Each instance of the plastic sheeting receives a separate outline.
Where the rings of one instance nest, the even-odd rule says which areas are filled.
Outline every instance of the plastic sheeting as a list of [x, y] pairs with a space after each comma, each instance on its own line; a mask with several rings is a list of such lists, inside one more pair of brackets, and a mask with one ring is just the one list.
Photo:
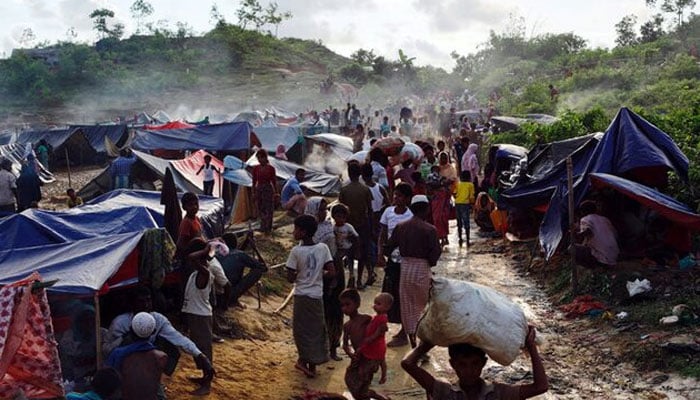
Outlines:
[[[619, 112], [594, 150], [584, 170], [574, 180], [574, 205], [580, 204], [590, 188], [589, 173], [600, 173], [632, 177], [645, 182], [648, 177], [665, 177], [667, 171], [672, 170], [684, 181], [688, 182], [688, 159], [673, 141], [670, 136], [627, 108], [622, 108]], [[561, 181], [551, 200], [540, 229], [540, 242], [548, 259], [554, 254], [562, 238], [566, 228], [568, 211], [566, 189]]]
[[[297, 169], [302, 168], [306, 171], [305, 180], [300, 184], [314, 192], [324, 195], [333, 195], [338, 194], [341, 186], [341, 182], [338, 176], [332, 175], [317, 171], [312, 170], [306, 167], [287, 161], [277, 159], [270, 157], [268, 162], [275, 168], [277, 177], [285, 181], [294, 176]], [[247, 162], [247, 166], [254, 166], [259, 164], [255, 157], [251, 157]]]
[[[6, 145], [0, 145], [0, 158], [9, 159], [12, 163], [12, 171], [15, 176], [19, 176], [20, 170], [21, 172], [22, 163], [25, 159], [25, 154], [26, 150], [25, 145], [17, 144], [10, 144]], [[43, 183], [55, 182], [55, 178], [52, 173], [39, 164], [41, 169], [39, 173], [39, 177]]]
[[232, 123], [214, 124], [188, 129], [154, 130], [137, 130], [131, 145], [136, 150], [175, 150], [202, 149], [210, 151], [221, 150], [246, 150], [250, 148], [250, 138], [251, 126], [246, 122], [236, 122]]
[[[141, 239], [143, 232], [132, 232], [123, 234], [105, 237], [96, 237], [84, 240], [24, 248], [20, 250], [14, 249], [0, 251], [0, 284], [7, 284], [22, 278], [33, 272], [39, 272], [45, 281], [58, 280], [48, 291], [88, 294], [101, 290], [104, 285], [120, 268], [126, 259], [136, 247]], [[121, 282], [117, 286], [135, 283], [138, 278], [134, 276]]]
[[305, 135], [305, 138], [316, 143], [322, 143], [328, 145], [335, 154], [342, 159], [348, 161], [353, 155], [354, 144], [351, 138], [341, 135], [330, 133], [318, 133], [320, 134], [309, 135]]
[[592, 173], [589, 175], [591, 183], [595, 187], [609, 187], [633, 199], [648, 208], [654, 210], [664, 217], [676, 224], [682, 226], [698, 231], [700, 230], [700, 215], [694, 213], [692, 209], [686, 205], [669, 196], [641, 184], [617, 176], [601, 173]]
[[266, 127], [262, 126], [254, 129], [254, 133], [260, 141], [263, 149], [270, 152], [274, 152], [280, 144], [284, 145], [286, 150], [285, 152], [290, 150], [295, 145], [300, 134], [299, 128], [286, 126], [280, 127]]
[[102, 153], [106, 152], [105, 143], [105, 138], [108, 138], [117, 145], [121, 145], [126, 138], [128, 129], [126, 125], [71, 125], [70, 129], [80, 129], [87, 139], [93, 149], [97, 152]]

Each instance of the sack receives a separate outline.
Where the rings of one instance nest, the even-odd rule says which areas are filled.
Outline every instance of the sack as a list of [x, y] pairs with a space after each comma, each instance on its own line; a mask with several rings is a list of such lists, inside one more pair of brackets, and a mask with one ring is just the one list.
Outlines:
[[490, 358], [504, 366], [512, 363], [518, 355], [528, 333], [528, 324], [522, 309], [503, 294], [493, 289], [474, 283], [434, 277], [431, 288], [429, 301], [417, 327], [417, 337], [439, 346], [446, 346], [459, 343], [468, 343], [485, 351]]

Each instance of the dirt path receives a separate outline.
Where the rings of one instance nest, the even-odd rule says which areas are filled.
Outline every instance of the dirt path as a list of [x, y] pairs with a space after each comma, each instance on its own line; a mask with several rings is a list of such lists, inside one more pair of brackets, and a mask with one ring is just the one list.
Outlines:
[[[550, 391], [538, 398], [546, 399], [700, 399], [700, 387], [696, 381], [658, 373], [640, 374], [624, 362], [625, 356], [607, 339], [616, 332], [611, 328], [600, 328], [585, 320], [568, 320], [550, 304], [544, 293], [526, 276], [517, 271], [501, 240], [479, 239], [469, 250], [452, 245], [447, 248], [434, 271], [436, 275], [478, 282], [492, 287], [508, 295], [521, 305], [530, 319], [538, 327], [542, 340], [541, 352], [550, 380]], [[308, 391], [320, 391], [341, 394], [350, 399], [342, 379], [349, 360], [330, 362], [321, 367], [317, 379], [305, 379], [293, 369], [295, 350], [291, 337], [289, 308], [281, 315], [274, 315], [270, 312], [282, 299], [276, 298], [263, 305], [262, 310], [248, 310], [236, 315], [247, 320], [254, 320], [266, 340], [234, 340], [215, 347], [215, 362], [220, 370], [211, 398], [288, 399]], [[387, 384], [375, 387], [396, 400], [424, 399], [424, 393], [400, 368], [399, 363], [408, 347], [389, 350], [387, 356], [389, 371]], [[523, 355], [507, 368], [489, 361], [484, 371], [486, 378], [517, 384], [531, 380], [529, 359]], [[432, 352], [428, 368], [437, 376], [453, 379], [445, 349], [437, 349]], [[185, 393], [189, 386], [184, 379], [185, 374], [194, 372], [192, 364], [186, 359], [185, 369], [177, 374], [170, 386], [172, 400], [189, 398]], [[370, 313], [371, 300], [380, 288], [376, 285], [362, 293], [362, 311]], [[392, 326], [389, 333], [394, 334], [398, 327]]]

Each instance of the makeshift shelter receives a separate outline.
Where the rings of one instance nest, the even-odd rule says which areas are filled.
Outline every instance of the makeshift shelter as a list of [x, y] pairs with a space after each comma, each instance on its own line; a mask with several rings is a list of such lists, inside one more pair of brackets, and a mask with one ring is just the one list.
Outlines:
[[[575, 168], [574, 199], [576, 207], [589, 192], [590, 184], [589, 174], [600, 173], [618, 176], [649, 187], [662, 188], [666, 186], [668, 171], [674, 171], [682, 181], [687, 182], [689, 161], [674, 142], [670, 136], [628, 109], [623, 107], [618, 113], [601, 140], [594, 149], [584, 168], [580, 169]], [[540, 228], [540, 242], [548, 259], [554, 254], [568, 226], [567, 191], [564, 182], [559, 182]]]
[[305, 135], [304, 138], [316, 144], [321, 144], [329, 147], [333, 152], [336, 155], [343, 160], [348, 160], [353, 154], [353, 143], [352, 139], [346, 136], [330, 133], [318, 133], [320, 134], [309, 135]]
[[142, 129], [149, 130], [159, 130], [182, 129], [188, 129], [195, 128], [196, 125], [180, 121], [172, 121], [161, 124], [157, 125], [145, 125]]
[[537, 208], [541, 211], [545, 210], [554, 192], [561, 181], [566, 179], [566, 158], [572, 157], [574, 175], [578, 175], [583, 171], [603, 134], [597, 133], [586, 135], [581, 137], [534, 146], [527, 155], [527, 166], [525, 172], [521, 172], [513, 186], [501, 192], [498, 198], [499, 208], [508, 209], [516, 207]]
[[285, 153], [288, 159], [297, 162], [302, 162], [302, 150], [299, 138], [301, 135], [300, 129], [296, 127], [284, 126], [267, 127], [263, 126], [254, 129], [252, 133], [256, 136], [263, 149], [269, 152], [275, 153], [279, 144], [285, 146]]
[[246, 122], [235, 122], [200, 126], [184, 129], [150, 130], [137, 129], [131, 145], [133, 149], [146, 151], [151, 150], [192, 150], [201, 149], [211, 151], [223, 150], [225, 151], [246, 150], [250, 148], [250, 139], [251, 125]]
[[5, 399], [14, 398], [21, 393], [32, 399], [63, 397], [62, 377], [58, 351], [54, 337], [47, 297], [43, 289], [34, 287], [35, 282], [41, 280], [40, 274], [33, 273], [24, 279], [8, 284], [0, 289], [0, 398]]
[[[22, 166], [22, 164], [26, 159], [25, 155], [26, 151], [26, 146], [18, 144], [10, 144], [6, 145], [0, 145], [0, 158], [4, 158], [10, 160], [12, 163], [12, 171], [15, 176], [19, 176]], [[40, 171], [38, 175], [43, 183], [55, 182], [55, 178], [51, 172], [47, 170], [39, 162]]]

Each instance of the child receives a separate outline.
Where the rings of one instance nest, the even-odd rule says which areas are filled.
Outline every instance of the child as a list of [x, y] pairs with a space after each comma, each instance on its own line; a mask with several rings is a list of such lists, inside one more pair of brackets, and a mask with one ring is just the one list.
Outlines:
[[471, 208], [474, 203], [474, 186], [471, 180], [471, 175], [469, 171], [465, 170], [460, 172], [460, 180], [456, 185], [454, 194], [455, 198], [455, 203], [457, 222], [457, 227], [459, 242], [459, 246], [462, 246], [464, 242], [462, 238], [462, 229], [465, 229], [467, 247], [470, 247], [470, 218]]
[[68, 208], [72, 208], [83, 205], [83, 201], [81, 197], [77, 196], [74, 190], [75, 189], [70, 188], [68, 189], [67, 189], [66, 193], [68, 197], [66, 204]]
[[445, 178], [440, 175], [440, 169], [439, 165], [434, 165], [430, 168], [430, 172], [426, 178], [426, 184], [428, 188], [433, 190], [438, 189], [443, 186]]
[[537, 396], [548, 390], [548, 379], [538, 352], [535, 342], [535, 329], [530, 326], [525, 343], [532, 362], [533, 383], [525, 385], [511, 385], [500, 383], [488, 383], [481, 378], [481, 373], [487, 360], [485, 353], [480, 349], [466, 343], [454, 344], [448, 347], [450, 363], [458, 378], [458, 385], [452, 385], [443, 379], [436, 379], [427, 371], [418, 365], [419, 361], [434, 346], [430, 343], [422, 342], [404, 357], [401, 363], [402, 368], [419, 384], [424, 388], [432, 400], [444, 400], [478, 398], [499, 399], [503, 400], [514, 399], [525, 399]]
[[176, 246], [176, 258], [181, 258], [186, 247], [192, 239], [203, 236], [202, 231], [202, 226], [197, 214], [199, 207], [198, 197], [194, 193], [188, 192], [182, 195], [181, 201], [182, 207], [186, 212], [186, 214], [182, 220], [179, 227], [178, 236]]
[[197, 175], [204, 170], [203, 186], [203, 190], [205, 195], [212, 196], [214, 186], [215, 182], [214, 172], [220, 173], [219, 169], [211, 164], [212, 157], [209, 155], [204, 155], [204, 163], [197, 172], [196, 175]]
[[327, 362], [329, 357], [329, 345], [324, 318], [323, 295], [323, 281], [324, 277], [332, 278], [335, 274], [334, 264], [328, 247], [323, 243], [314, 243], [313, 237], [317, 229], [317, 223], [315, 217], [308, 215], [301, 215], [294, 220], [293, 238], [302, 242], [291, 250], [286, 264], [288, 282], [295, 283], [293, 307], [293, 335], [299, 357], [294, 367], [304, 373], [307, 377], [312, 378], [316, 376], [316, 365]]
[[117, 392], [121, 385], [121, 380], [118, 372], [114, 368], [108, 367], [97, 370], [93, 377], [91, 385], [92, 390], [85, 393], [69, 392], [66, 396], [66, 400], [104, 400], [112, 397]]
[[[367, 350], [367, 345], [371, 343], [367, 334], [371, 327], [372, 323], [379, 315], [373, 319], [369, 316], [358, 312], [361, 300], [358, 292], [354, 289], [345, 289], [340, 296], [343, 313], [351, 319], [344, 324], [343, 349], [352, 360], [345, 374], [345, 382], [354, 399], [386, 399], [369, 388], [374, 374], [381, 366], [383, 381], [386, 377], [386, 368], [383, 356], [379, 359], [368, 359], [364, 354]], [[386, 331], [386, 311], [384, 311], [384, 330], [374, 328], [373, 332], [383, 332], [376, 337], [382, 340]]]
[[371, 236], [369, 247], [368, 277], [365, 286], [370, 286], [375, 282], [376, 278], [374, 271], [377, 261], [377, 249], [376, 245], [378, 240], [379, 230], [379, 221], [385, 207], [389, 205], [389, 197], [385, 188], [377, 183], [373, 178], [373, 171], [370, 164], [364, 164], [362, 167], [362, 177], [365, 184], [371, 191], [372, 197], [371, 207], [372, 207], [370, 230]]
[[359, 347], [358, 352], [368, 359], [373, 360], [377, 359], [381, 360], [380, 366], [381, 368], [381, 377], [379, 383], [382, 384], [386, 382], [386, 376], [387, 368], [385, 359], [386, 351], [386, 346], [385, 335], [388, 330], [388, 318], [387, 314], [393, 303], [393, 295], [383, 292], [375, 296], [373, 308], [377, 315], [373, 317], [366, 331], [366, 336], [361, 346]]
[[334, 231], [336, 239], [337, 252], [336, 253], [335, 264], [340, 268], [347, 264], [349, 271], [348, 287], [355, 287], [355, 283], [354, 270], [352, 261], [353, 255], [351, 251], [358, 248], [359, 240], [359, 235], [352, 225], [347, 222], [349, 214], [349, 210], [347, 206], [341, 203], [334, 206], [331, 211], [331, 216], [335, 222]]

